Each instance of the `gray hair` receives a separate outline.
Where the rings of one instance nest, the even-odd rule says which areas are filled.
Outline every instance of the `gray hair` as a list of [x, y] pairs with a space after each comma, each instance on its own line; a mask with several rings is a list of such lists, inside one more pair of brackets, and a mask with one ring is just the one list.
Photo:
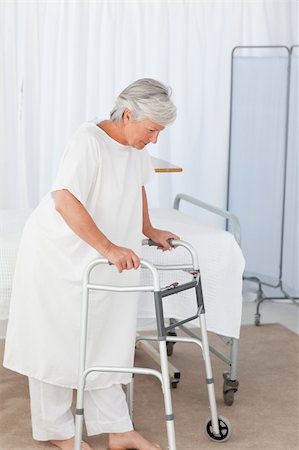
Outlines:
[[142, 120], [146, 118], [163, 126], [167, 125], [174, 121], [176, 117], [176, 107], [170, 99], [171, 93], [171, 88], [167, 87], [160, 82], [156, 80], [148, 78], [144, 78], [136, 81], [123, 90], [117, 98], [114, 108], [110, 114], [110, 117], [113, 122], [120, 122], [126, 109], [130, 110], [133, 116], [134, 120]]

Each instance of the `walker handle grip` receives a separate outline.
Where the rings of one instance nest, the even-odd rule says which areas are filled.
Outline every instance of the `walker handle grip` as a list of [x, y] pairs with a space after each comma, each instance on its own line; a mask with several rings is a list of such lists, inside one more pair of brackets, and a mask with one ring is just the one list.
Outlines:
[[[159, 247], [162, 245], [158, 243], [157, 243], [154, 241], [150, 239], [149, 240], [148, 238], [147, 245], [151, 246], [155, 246]], [[171, 245], [172, 245], [173, 238], [172, 240], [171, 238], [166, 241]]]

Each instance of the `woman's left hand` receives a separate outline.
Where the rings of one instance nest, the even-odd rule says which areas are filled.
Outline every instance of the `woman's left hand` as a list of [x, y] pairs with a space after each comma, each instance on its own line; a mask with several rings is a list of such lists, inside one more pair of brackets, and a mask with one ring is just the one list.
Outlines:
[[173, 233], [169, 231], [157, 229], [155, 228], [151, 228], [150, 232], [146, 235], [147, 237], [160, 245], [158, 248], [164, 251], [170, 250], [175, 247], [171, 245], [168, 241], [170, 239], [180, 240], [180, 237]]

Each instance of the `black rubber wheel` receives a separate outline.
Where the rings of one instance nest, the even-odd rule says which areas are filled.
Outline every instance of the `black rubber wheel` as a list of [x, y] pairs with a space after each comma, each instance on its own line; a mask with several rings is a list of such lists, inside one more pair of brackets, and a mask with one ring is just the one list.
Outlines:
[[231, 434], [231, 426], [230, 422], [226, 418], [222, 416], [218, 416], [219, 431], [219, 435], [214, 434], [212, 425], [212, 421], [210, 417], [206, 422], [205, 427], [205, 432], [207, 436], [210, 440], [220, 442], [224, 442], [229, 439], [229, 438]]
[[[170, 356], [173, 354], [173, 349], [176, 342], [172, 342], [168, 341], [166, 343], [167, 351], [167, 355]], [[167, 334], [167, 336], [177, 336], [176, 332], [174, 331], [169, 331]]]
[[172, 389], [176, 389], [179, 382], [179, 379], [173, 379], [175, 380], [171, 380], [171, 387]]
[[238, 391], [239, 383], [237, 380], [232, 380], [231, 381], [229, 372], [227, 372], [223, 373], [223, 375], [224, 380], [223, 385], [223, 398], [224, 402], [227, 406], [231, 406], [233, 404], [234, 400], [234, 393]]
[[230, 406], [233, 404], [234, 400], [234, 395], [235, 391], [232, 389], [228, 390], [223, 392], [223, 398], [225, 405]]
[[173, 354], [174, 343], [172, 342], [166, 342], [167, 351], [167, 355], [170, 356]]

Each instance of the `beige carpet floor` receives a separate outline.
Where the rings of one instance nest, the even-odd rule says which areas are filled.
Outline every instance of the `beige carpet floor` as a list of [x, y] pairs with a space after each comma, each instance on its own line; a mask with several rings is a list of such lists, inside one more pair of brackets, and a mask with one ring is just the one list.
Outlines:
[[[212, 354], [212, 362], [215, 381], [217, 403], [219, 414], [227, 417], [233, 426], [232, 435], [228, 441], [220, 444], [208, 440], [203, 431], [205, 422], [209, 414], [208, 401], [202, 359], [196, 347], [191, 345], [176, 344], [171, 360], [181, 370], [182, 378], [177, 388], [172, 390], [176, 426], [177, 450], [215, 449], [234, 450], [252, 449], [259, 450], [299, 450], [299, 337], [279, 324], [258, 326], [242, 326], [239, 349], [238, 378], [240, 384], [233, 406], [224, 405], [222, 397], [222, 374], [228, 367]], [[46, 443], [34, 442], [31, 437], [27, 378], [2, 368], [0, 370], [0, 450], [49, 450], [54, 447]], [[135, 428], [146, 437], [155, 439], [166, 450], [167, 444], [163, 414], [163, 400], [158, 381], [150, 377], [140, 376], [136, 378], [134, 416]], [[106, 436], [99, 436], [86, 439], [97, 450], [106, 450]], [[136, 366], [156, 366], [142, 351], [137, 350], [136, 359]], [[215, 343], [218, 348], [226, 348], [216, 335], [210, 334], [210, 342]], [[2, 341], [0, 353], [2, 356], [3, 348]]]

